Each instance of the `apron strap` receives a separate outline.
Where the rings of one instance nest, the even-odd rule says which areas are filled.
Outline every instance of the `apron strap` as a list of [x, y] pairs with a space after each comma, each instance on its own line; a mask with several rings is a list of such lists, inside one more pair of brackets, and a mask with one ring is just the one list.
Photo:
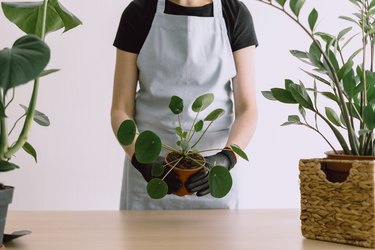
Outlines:
[[223, 17], [222, 8], [222, 1], [220, 0], [213, 0], [214, 17]]
[[159, 13], [164, 13], [165, 9], [165, 0], [158, 0], [157, 4], [157, 8], [156, 12]]

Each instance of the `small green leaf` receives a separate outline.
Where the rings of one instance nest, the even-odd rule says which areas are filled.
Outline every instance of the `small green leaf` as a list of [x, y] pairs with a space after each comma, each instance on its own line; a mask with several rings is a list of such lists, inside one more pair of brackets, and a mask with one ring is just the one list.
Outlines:
[[346, 62], [338, 72], [338, 76], [340, 80], [344, 78], [346, 75], [347, 74], [352, 70], [353, 64], [354, 64], [352, 60], [351, 60], [347, 62]]
[[202, 130], [203, 128], [204, 122], [201, 120], [199, 120], [194, 126], [195, 133], [196, 132], [198, 132]]
[[34, 149], [32, 145], [27, 142], [26, 141], [22, 148], [24, 149], [24, 151], [31, 155], [35, 160], [36, 163], [37, 161], [37, 153], [35, 149]]
[[236, 154], [247, 161], [248, 161], [248, 158], [246, 154], [239, 146], [235, 144], [231, 144], [230, 147]]
[[278, 2], [283, 8], [287, 0], [276, 0], [277, 4]]
[[182, 136], [183, 131], [181, 127], [177, 127], [176, 126], [175, 131], [178, 136]]
[[326, 107], [325, 108], [325, 113], [327, 117], [334, 125], [339, 126], [341, 125], [339, 116], [336, 113], [332, 108]]
[[160, 199], [166, 196], [168, 191], [168, 186], [166, 182], [160, 179], [156, 178], [153, 178], [147, 185], [147, 192], [149, 196], [153, 199]]
[[271, 91], [272, 94], [275, 99], [283, 103], [292, 104], [298, 103], [293, 97], [290, 92], [290, 91], [280, 88], [272, 88]]
[[304, 119], [305, 117], [306, 119], [306, 112], [304, 108], [300, 105], [299, 104], [299, 108], [298, 108], [300, 113]]
[[358, 135], [360, 136], [368, 134], [372, 132], [371, 130], [365, 129], [361, 129], [358, 131]]
[[222, 166], [215, 166], [210, 170], [209, 177], [209, 182], [210, 192], [213, 197], [217, 198], [221, 198], [227, 195], [231, 189], [233, 183], [232, 178], [230, 174], [228, 169]]
[[308, 19], [309, 26], [312, 32], [314, 30], [318, 17], [318, 13], [316, 9], [314, 8], [310, 13]]
[[40, 75], [38, 77], [40, 78], [48, 75], [59, 71], [61, 69], [50, 69], [42, 71]]
[[19, 168], [16, 164], [6, 161], [0, 161], [0, 172], [5, 172], [17, 169], [18, 168]]
[[339, 101], [339, 100], [337, 96], [333, 93], [331, 92], [326, 92], [324, 91], [319, 93], [323, 94], [322, 95], [336, 102], [337, 104]]
[[273, 96], [271, 91], [261, 91], [262, 95], [267, 99], [272, 101], [276, 101], [276, 98]]
[[190, 145], [188, 141], [184, 140], [183, 140], [180, 142], [180, 146], [183, 152], [186, 152], [190, 150]]
[[343, 86], [345, 91], [349, 98], [353, 98], [355, 95], [356, 94], [355, 90], [356, 86], [356, 81], [354, 71], [351, 69], [343, 78]]
[[346, 28], [340, 31], [337, 37], [337, 40], [341, 40], [350, 30], [351, 32], [352, 27], [347, 27], [349, 28]]
[[204, 121], [214, 121], [223, 115], [224, 115], [225, 111], [223, 109], [219, 108], [217, 109], [216, 109], [209, 113], [204, 119]]
[[[34, 110], [34, 118], [33, 120], [38, 124], [42, 126], [48, 126], [50, 125], [50, 121], [48, 117], [43, 113], [37, 110]], [[28, 109], [29, 108], [21, 104], [20, 105], [25, 111], [27, 114]]]
[[300, 123], [301, 122], [299, 116], [297, 115], [289, 115], [288, 117], [288, 121], [291, 122], [296, 122]]
[[202, 111], [208, 107], [214, 100], [214, 96], [212, 93], [208, 93], [203, 95], [202, 95], [197, 98], [193, 103], [192, 105], [192, 109], [194, 112], [198, 112]]
[[169, 107], [172, 112], [177, 115], [178, 114], [182, 113], [184, 105], [183, 106], [183, 101], [180, 97], [176, 96], [172, 96], [170, 100]]
[[143, 131], [138, 137], [135, 144], [135, 156], [137, 160], [141, 163], [148, 164], [153, 162], [157, 159], [160, 154], [161, 150], [161, 141], [159, 137], [154, 132], [150, 131]]
[[290, 50], [290, 53], [294, 56], [299, 59], [308, 59], [308, 53], [306, 52], [301, 51], [297, 50]]
[[291, 84], [290, 87], [290, 92], [295, 100], [301, 105], [306, 108], [312, 110], [314, 110], [314, 107], [312, 101], [303, 85]]
[[160, 177], [164, 172], [164, 168], [162, 164], [157, 162], [156, 162], [152, 164], [152, 167], [151, 172], [152, 176], [156, 177]]
[[117, 138], [120, 143], [121, 144], [126, 146], [132, 144], [134, 140], [136, 133], [136, 126], [134, 121], [130, 119], [129, 119], [122, 122], [117, 132]]
[[16, 40], [11, 49], [6, 48], [0, 51], [0, 87], [6, 91], [11, 88], [24, 84], [36, 78], [41, 73], [48, 63], [50, 58], [50, 50], [48, 45], [35, 36], [26, 35]]
[[298, 17], [301, 9], [303, 7], [305, 0], [290, 0], [290, 7], [294, 14]]
[[185, 139], [186, 139], [187, 135], [187, 132], [185, 130], [182, 134], [182, 138]]

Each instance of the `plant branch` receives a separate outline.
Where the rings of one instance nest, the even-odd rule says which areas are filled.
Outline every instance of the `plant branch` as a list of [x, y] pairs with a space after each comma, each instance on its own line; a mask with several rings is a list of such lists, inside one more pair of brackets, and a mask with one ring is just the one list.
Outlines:
[[8, 103], [6, 105], [4, 109], [6, 109], [14, 99], [15, 95], [15, 88], [12, 88], [12, 96]]
[[[5, 115], [2, 117], [1, 118], [1, 132], [0, 151], [0, 160], [4, 160], [8, 158], [5, 157], [5, 153], [7, 149], [8, 145], [8, 140], [7, 125], [6, 121], [7, 119]], [[3, 103], [1, 104], [3, 107], [4, 103], [3, 100], [4, 94], [3, 89], [0, 89], [0, 101]], [[4, 108], [4, 112], [5, 114], [5, 110]]]
[[26, 116], [26, 113], [22, 115], [22, 116], [17, 119], [12, 128], [8, 134], [9, 135], [10, 135], [16, 126], [19, 121], [25, 116]]
[[173, 170], [184, 157], [182, 157], [177, 160], [177, 161], [170, 169], [164, 176], [162, 179], [163, 181], [169, 173]]
[[[192, 124], [188, 134], [187, 137], [188, 142], [190, 142], [193, 136], [195, 134], [192, 132], [195, 124], [199, 114], [201, 112], [201, 108], [197, 113]], [[191, 133], [192, 133], [193, 133], [192, 135]], [[195, 129], [194, 130], [195, 132]]]
[[198, 144], [205, 134], [210, 126], [212, 125], [213, 121], [211, 121], [208, 126], [207, 126], [205, 130], [198, 139], [193, 145], [191, 148], [193, 148]]
[[337, 151], [336, 150], [326, 137], [317, 129], [312, 126], [308, 124], [303, 124], [302, 122], [302, 124], [318, 133], [329, 145], [336, 154], [337, 154]]

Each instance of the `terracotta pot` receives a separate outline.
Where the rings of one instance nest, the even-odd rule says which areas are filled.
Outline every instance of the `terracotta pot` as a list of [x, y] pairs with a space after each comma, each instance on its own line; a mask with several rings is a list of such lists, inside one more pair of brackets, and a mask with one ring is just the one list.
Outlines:
[[[352, 164], [347, 162], [342, 162], [336, 161], [338, 162], [327, 162], [324, 167], [323, 165], [323, 170], [326, 174], [328, 180], [332, 182], [344, 182], [348, 176], [349, 175]], [[375, 160], [375, 156], [367, 156], [347, 155], [342, 152], [344, 151], [338, 151], [337, 155], [334, 151], [328, 151], [324, 153], [328, 156], [325, 158], [329, 159], [342, 160]]]
[[[205, 164], [205, 160], [203, 156], [199, 156], [201, 157], [201, 161], [204, 162], [201, 166], [196, 167], [192, 169], [187, 169], [178, 167], [178, 165], [174, 167], [172, 171], [178, 175], [180, 180], [182, 184], [181, 188], [175, 193], [173, 194], [180, 196], [188, 195], [193, 194], [186, 189], [185, 184], [189, 177], [201, 170], [204, 166]], [[169, 160], [169, 158], [170, 152], [166, 157], [165, 159], [168, 166], [173, 167], [174, 164], [171, 164]]]
[[3, 245], [1, 245], [0, 248], [0, 250], [5, 250], [5, 246]]

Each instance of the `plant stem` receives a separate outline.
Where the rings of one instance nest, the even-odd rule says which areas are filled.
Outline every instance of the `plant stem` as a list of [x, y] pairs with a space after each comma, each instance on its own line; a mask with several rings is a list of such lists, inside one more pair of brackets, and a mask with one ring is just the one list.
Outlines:
[[164, 144], [161, 145], [161, 146], [166, 149], [173, 152], [179, 152], [177, 153], [181, 152], [176, 149], [168, 145]]
[[[15, 95], [15, 88], [12, 88], [12, 96], [10, 100], [7, 104], [4, 109], [6, 109], [14, 99]], [[5, 101], [4, 102], [5, 104]]]
[[329, 145], [336, 154], [337, 154], [337, 151], [336, 150], [326, 137], [317, 129], [312, 126], [308, 124], [304, 124], [304, 125], [318, 133]]
[[19, 121], [25, 116], [26, 116], [26, 113], [22, 115], [22, 116], [17, 119], [12, 128], [8, 134], [9, 135], [10, 135], [16, 126]]
[[[367, 90], [366, 71], [366, 67], [365, 69], [366, 63], [366, 51], [367, 43], [366, 45], [367, 36], [365, 33], [365, 26], [364, 28], [365, 22], [365, 5], [363, 4], [361, 8], [362, 26], [362, 39], [363, 55], [362, 66], [362, 70], [363, 88], [361, 92], [361, 112], [362, 118], [364, 115], [364, 109], [367, 105]], [[366, 151], [365, 146], [365, 136], [361, 135], [359, 141], [360, 139], [360, 145], [361, 153], [362, 155]], [[365, 129], [365, 125], [363, 121], [360, 124], [360, 129]]]
[[220, 151], [224, 149], [221, 148], [219, 149], [210, 149], [198, 151], [196, 151], [186, 154], [188, 155], [192, 155], [198, 153], [208, 152], [213, 151]]
[[[4, 117], [1, 117], [1, 132], [0, 151], [0, 160], [4, 160], [8, 158], [5, 157], [5, 153], [7, 149], [8, 145], [8, 138], [7, 127], [7, 123], [6, 121], [7, 119], [4, 114]], [[4, 103], [3, 100], [4, 94], [3, 89], [0, 89], [0, 101], [3, 103], [1, 104], [3, 107]], [[5, 114], [5, 110], [4, 108], [4, 112]]]
[[194, 162], [199, 166], [205, 163], [204, 161], [202, 162], [189, 156], [185, 157], [187, 158]]
[[193, 148], [198, 144], [205, 134], [210, 126], [212, 125], [213, 121], [211, 121], [208, 126], [207, 126], [205, 130], [198, 139], [193, 145], [191, 148]]
[[[32, 94], [28, 108], [28, 110], [26, 113], [26, 118], [24, 122], [24, 125], [19, 136], [17, 140], [5, 153], [5, 158], [9, 158], [19, 150], [24, 144], [27, 140], [28, 136], [34, 116], [37, 98], [39, 86], [39, 78], [34, 79], [34, 84]], [[48, 0], [44, 0], [43, 3], [43, 12], [42, 25], [41, 40], [45, 41], [46, 29], [47, 10], [48, 8]]]
[[182, 157], [177, 160], [177, 161], [170, 169], [164, 176], [162, 179], [163, 181], [169, 173], [173, 170], [184, 157]]
[[187, 136], [188, 142], [190, 142], [192, 138], [193, 135], [191, 135], [192, 132], [196, 121], [200, 112], [201, 112], [201, 108], [197, 113], [192, 124]]

